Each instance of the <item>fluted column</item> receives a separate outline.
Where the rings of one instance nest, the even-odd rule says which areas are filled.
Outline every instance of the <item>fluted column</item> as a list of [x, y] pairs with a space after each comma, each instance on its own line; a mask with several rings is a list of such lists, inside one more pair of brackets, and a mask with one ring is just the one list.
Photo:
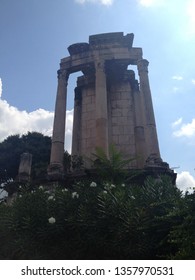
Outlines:
[[141, 94], [143, 94], [145, 114], [146, 132], [147, 155], [149, 157], [150, 155], [154, 155], [158, 158], [160, 158], [160, 154], [158, 141], [156, 127], [154, 113], [151, 94], [148, 75], [148, 67], [149, 63], [146, 59], [142, 59], [137, 62], [139, 76], [140, 78], [140, 88]]
[[106, 82], [105, 65], [105, 61], [101, 60], [99, 60], [95, 62], [96, 77], [95, 86], [96, 95], [95, 99], [96, 105], [96, 147], [101, 147], [104, 151], [107, 156], [108, 156], [108, 119], [107, 98], [107, 89]]
[[58, 81], [57, 94], [55, 107], [55, 111], [53, 128], [52, 145], [51, 150], [50, 165], [48, 169], [48, 174], [51, 176], [58, 176], [63, 175], [63, 161], [64, 149], [65, 133], [66, 111], [67, 88], [68, 74], [66, 70], [59, 70], [58, 73]]

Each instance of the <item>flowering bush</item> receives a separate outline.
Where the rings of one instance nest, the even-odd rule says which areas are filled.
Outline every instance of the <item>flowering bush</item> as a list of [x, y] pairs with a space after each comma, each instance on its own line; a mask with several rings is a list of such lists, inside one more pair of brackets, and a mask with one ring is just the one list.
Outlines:
[[[143, 186], [130, 185], [126, 182], [118, 183], [107, 181], [98, 182], [88, 179], [76, 182], [68, 188], [58, 185], [48, 191], [48, 186], [36, 187], [32, 192], [22, 187], [17, 198], [11, 206], [0, 205], [0, 234], [1, 242], [0, 259], [7, 259], [153, 259], [176, 258], [195, 258], [194, 249], [195, 239], [194, 234], [195, 194], [187, 194], [183, 197], [178, 189], [173, 185], [168, 178], [164, 177], [159, 182], [149, 177]], [[190, 232], [190, 239], [186, 239]]]

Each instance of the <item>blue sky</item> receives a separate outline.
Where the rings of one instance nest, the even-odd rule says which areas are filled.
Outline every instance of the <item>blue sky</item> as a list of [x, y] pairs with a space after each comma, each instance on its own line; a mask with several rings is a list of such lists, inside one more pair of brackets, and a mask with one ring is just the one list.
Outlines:
[[[69, 55], [67, 49], [70, 44], [81, 42], [87, 42], [89, 35], [110, 32], [134, 33], [134, 47], [142, 47], [144, 56], [149, 62], [149, 75], [161, 154], [163, 160], [168, 162], [171, 167], [181, 167], [176, 169], [180, 183], [195, 185], [195, 95], [195, 0], [49, 0], [0, 0], [0, 36], [1, 40], [0, 49], [0, 141], [13, 134], [36, 130], [51, 136], [57, 83], [57, 75], [60, 59]], [[71, 75], [68, 86], [67, 140], [66, 148], [70, 150], [73, 101], [73, 90], [77, 74]]]

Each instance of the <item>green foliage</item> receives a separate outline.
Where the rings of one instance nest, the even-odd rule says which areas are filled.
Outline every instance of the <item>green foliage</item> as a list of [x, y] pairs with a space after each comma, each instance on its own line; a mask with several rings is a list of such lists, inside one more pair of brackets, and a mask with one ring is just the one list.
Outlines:
[[[110, 146], [109, 159], [101, 149], [96, 150], [94, 165], [99, 174], [99, 178], [91, 176], [80, 181], [75, 181], [66, 189], [63, 185], [48, 183], [43, 186], [27, 185], [16, 186], [14, 182], [18, 195], [12, 204], [8, 206], [4, 203], [0, 203], [0, 238], [1, 242], [0, 253], [0, 259], [195, 259], [195, 193], [183, 195], [172, 183], [169, 177], [153, 178], [147, 177], [143, 185], [134, 185], [128, 179], [125, 169], [132, 160], [124, 160], [114, 146]], [[35, 160], [33, 164], [33, 177], [41, 175], [49, 158], [50, 138], [45, 138], [36, 132], [25, 136], [12, 136], [0, 144], [1, 159], [0, 164], [2, 174], [1, 179], [15, 177], [19, 164], [18, 159], [21, 153], [27, 151], [33, 154]], [[67, 173], [72, 169], [77, 170], [82, 168], [82, 158], [77, 157], [73, 158], [65, 151], [64, 164]]]
[[84, 165], [82, 156], [79, 156], [75, 155], [71, 156], [68, 152], [69, 151], [65, 151], [64, 154], [63, 164], [64, 166], [64, 170], [66, 173], [70, 173], [75, 171], [79, 171], [83, 168], [83, 164]]
[[173, 185], [168, 177], [163, 177], [159, 179], [148, 178], [143, 186], [121, 184], [104, 181], [97, 183], [87, 179], [76, 182], [66, 190], [63, 185], [48, 185], [30, 190], [28, 186], [19, 187], [18, 197], [11, 206], [0, 205], [0, 236], [1, 244], [0, 259], [151, 259], [194, 258], [194, 246], [195, 242], [194, 229], [194, 198], [194, 194], [182, 196], [179, 190]]
[[172, 228], [168, 236], [170, 244], [174, 244], [178, 249], [175, 254], [171, 256], [171, 258], [176, 259], [195, 259], [195, 191], [191, 194], [187, 192], [185, 194], [179, 202], [176, 208], [174, 208], [170, 215], [171, 219], [174, 223]]
[[71, 163], [72, 169], [73, 171], [77, 171], [82, 169], [84, 162], [83, 164], [83, 160], [82, 156], [73, 155], [71, 159]]
[[11, 178], [14, 179], [17, 175], [20, 161], [20, 157], [22, 153], [27, 152], [31, 153], [33, 157], [32, 158], [32, 178], [38, 178], [39, 176], [43, 176], [44, 172], [46, 172], [49, 161], [51, 145], [51, 138], [47, 136], [44, 136], [40, 133], [34, 132], [30, 133], [21, 136], [17, 135], [10, 136], [0, 144], [0, 183], [4, 182]]
[[111, 182], [119, 183], [123, 181], [127, 173], [125, 169], [126, 168], [127, 168], [129, 163], [133, 161], [135, 159], [129, 159], [125, 160], [123, 159], [123, 155], [118, 151], [114, 145], [110, 145], [109, 148], [109, 156], [107, 156], [103, 149], [99, 147], [96, 148], [96, 153], [92, 155], [95, 157], [94, 164], [94, 166], [101, 178]]
[[69, 173], [71, 170], [71, 155], [67, 152], [69, 151], [65, 151], [64, 154], [63, 163], [64, 167], [64, 171], [67, 173]]
[[22, 146], [23, 146], [19, 135], [15, 135], [9, 137], [1, 143], [0, 144], [0, 183], [6, 181], [11, 178], [15, 178], [17, 174], [20, 160], [20, 156], [22, 152]]

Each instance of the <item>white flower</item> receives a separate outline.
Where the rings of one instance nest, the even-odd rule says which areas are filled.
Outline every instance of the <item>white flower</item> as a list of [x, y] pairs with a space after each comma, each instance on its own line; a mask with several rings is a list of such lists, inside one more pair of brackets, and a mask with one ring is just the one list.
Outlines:
[[105, 194], [107, 194], [107, 191], [105, 190], [102, 192]]
[[53, 197], [52, 195], [48, 197], [48, 200], [54, 200], [54, 195]]
[[115, 188], [117, 187], [113, 184], [106, 183], [105, 186], [105, 190], [109, 191], [114, 188]]
[[52, 191], [49, 190], [45, 191], [46, 194], [50, 194], [51, 192]]
[[57, 220], [53, 217], [50, 217], [48, 220], [48, 221], [50, 224], [54, 224], [56, 221]]
[[125, 186], [124, 182], [123, 184], [121, 184], [122, 187], [126, 187]]
[[39, 186], [39, 189], [42, 190], [43, 190], [43, 186]]
[[97, 187], [97, 184], [95, 182], [91, 182], [90, 187]]
[[72, 194], [72, 198], [78, 198], [79, 196], [80, 195], [76, 192], [73, 192]]
[[22, 189], [22, 186], [20, 184], [19, 189]]
[[63, 191], [61, 192], [68, 192], [68, 189], [66, 188], [61, 190]]
[[135, 197], [133, 196], [131, 196], [131, 199], [135, 199]]

